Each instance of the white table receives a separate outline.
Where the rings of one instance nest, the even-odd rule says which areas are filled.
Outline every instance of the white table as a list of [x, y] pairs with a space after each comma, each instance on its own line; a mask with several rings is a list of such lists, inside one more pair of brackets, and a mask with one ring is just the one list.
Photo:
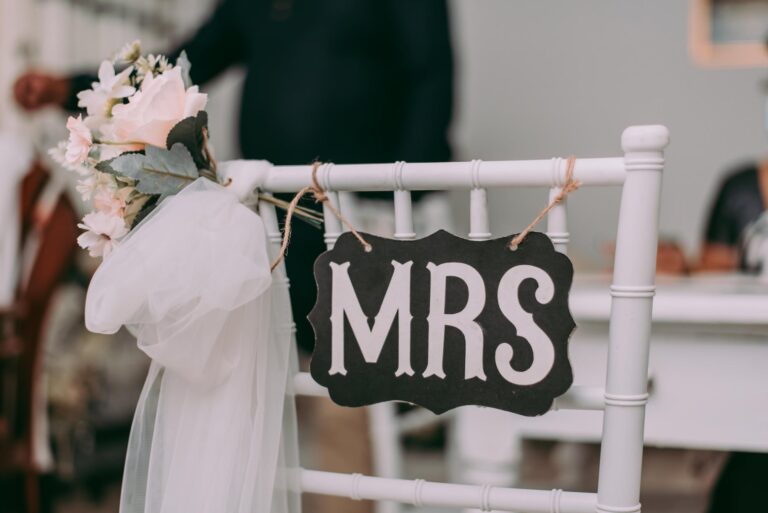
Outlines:
[[[649, 368], [651, 391], [647, 408], [645, 438], [647, 446], [768, 452], [768, 284], [760, 283], [757, 277], [740, 275], [704, 275], [688, 278], [658, 278], [653, 314], [654, 321]], [[462, 408], [456, 415], [452, 438], [453, 459], [460, 479], [470, 483], [513, 484], [517, 477], [521, 440], [525, 438], [593, 442], [601, 440], [602, 411], [554, 411], [538, 418], [526, 418], [486, 408]], [[589, 276], [576, 279], [571, 296], [571, 310], [578, 326], [571, 339], [569, 349], [576, 385], [604, 386], [610, 301], [608, 276]]]

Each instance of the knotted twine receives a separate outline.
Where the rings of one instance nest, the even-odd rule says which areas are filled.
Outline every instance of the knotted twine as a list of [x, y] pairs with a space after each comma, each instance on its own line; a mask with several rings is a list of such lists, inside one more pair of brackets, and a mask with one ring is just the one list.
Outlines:
[[[271, 266], [272, 272], [284, 260], [291, 234], [292, 219], [299, 202], [307, 193], [311, 193], [317, 203], [324, 203], [337, 219], [347, 227], [360, 243], [366, 252], [370, 252], [373, 248], [331, 202], [322, 186], [318, 182], [317, 173], [322, 163], [317, 161], [312, 164], [312, 171], [311, 176], [312, 184], [301, 189], [293, 198], [287, 208], [282, 243], [278, 254]], [[572, 192], [579, 188], [582, 183], [573, 179], [576, 156], [571, 155], [567, 158], [565, 181], [559, 192], [550, 202], [534, 219], [528, 226], [511, 240], [508, 246], [510, 250], [516, 250], [526, 237], [533, 229], [556, 205], [560, 203]]]
[[366, 252], [370, 252], [373, 248], [331, 202], [322, 186], [318, 183], [317, 173], [322, 163], [317, 161], [312, 164], [312, 172], [311, 174], [312, 184], [301, 189], [292, 199], [287, 209], [286, 214], [283, 237], [279, 253], [271, 265], [272, 271], [284, 260], [291, 234], [292, 218], [300, 200], [308, 193], [312, 194], [316, 203], [324, 203], [326, 207], [330, 210], [339, 221], [344, 224], [357, 239], [363, 247]]
[[516, 250], [525, 238], [532, 230], [551, 210], [555, 206], [561, 202], [572, 192], [579, 188], [582, 183], [573, 179], [573, 175], [576, 157], [572, 155], [567, 158], [565, 181], [560, 191], [540, 213], [536, 217], [528, 226], [511, 240], [508, 246], [510, 250]]

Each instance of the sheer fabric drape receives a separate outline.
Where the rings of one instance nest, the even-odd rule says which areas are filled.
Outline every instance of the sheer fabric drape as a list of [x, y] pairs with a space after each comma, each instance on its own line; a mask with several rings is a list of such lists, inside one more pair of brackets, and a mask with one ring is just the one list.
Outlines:
[[[293, 358], [290, 309], [286, 287], [273, 286], [264, 227], [259, 216], [241, 203], [235, 191], [201, 178], [173, 197], [165, 200], [102, 264], [91, 281], [86, 304], [86, 325], [92, 331], [112, 334], [125, 324], [136, 336], [139, 348], [153, 360], [136, 412], [129, 444], [121, 501], [120, 513], [298, 513], [299, 505], [291, 479], [297, 466], [294, 408], [288, 384]], [[247, 184], [251, 191], [258, 184]]]

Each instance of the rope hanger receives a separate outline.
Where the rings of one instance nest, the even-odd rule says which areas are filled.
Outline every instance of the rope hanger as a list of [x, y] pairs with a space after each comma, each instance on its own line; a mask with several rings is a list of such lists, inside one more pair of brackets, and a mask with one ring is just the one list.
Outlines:
[[325, 191], [319, 183], [317, 177], [317, 173], [322, 163], [315, 161], [312, 165], [312, 185], [302, 188], [294, 197], [287, 208], [283, 238], [279, 252], [277, 256], [271, 265], [272, 272], [284, 259], [290, 239], [292, 218], [300, 200], [308, 193], [312, 193], [316, 203], [324, 203], [337, 219], [344, 224], [357, 239], [363, 247], [366, 252], [370, 252], [373, 248], [352, 225], [339, 211], [333, 204], [328, 197]]
[[552, 199], [548, 205], [540, 212], [528, 226], [510, 241], [509, 245], [509, 249], [513, 251], [516, 250], [526, 237], [533, 229], [551, 210], [555, 206], [560, 203], [572, 192], [580, 187], [581, 182], [573, 180], [573, 176], [576, 158], [573, 154], [567, 158], [565, 178], [565, 183], [556, 197]]
[[[339, 221], [344, 224], [360, 243], [367, 253], [373, 249], [371, 244], [362, 236], [331, 202], [325, 190], [319, 183], [317, 176], [318, 171], [322, 163], [316, 160], [312, 165], [312, 170], [311, 174], [312, 184], [301, 189], [290, 202], [286, 211], [285, 226], [280, 249], [277, 256], [271, 265], [272, 272], [284, 260], [290, 239], [292, 228], [292, 219], [300, 201], [308, 192], [313, 195], [315, 202], [324, 204]], [[572, 154], [567, 160], [564, 184], [557, 195], [531, 222], [528, 226], [511, 240], [508, 246], [510, 250], [515, 251], [533, 229], [556, 205], [560, 203], [571, 193], [580, 187], [581, 182], [574, 180], [573, 176], [576, 158]]]

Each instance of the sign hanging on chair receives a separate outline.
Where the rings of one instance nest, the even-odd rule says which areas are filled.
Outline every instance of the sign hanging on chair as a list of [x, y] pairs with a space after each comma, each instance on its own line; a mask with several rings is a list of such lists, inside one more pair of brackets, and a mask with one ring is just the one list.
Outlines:
[[575, 326], [567, 304], [574, 267], [565, 255], [556, 252], [550, 239], [542, 233], [530, 232], [516, 250], [509, 249], [513, 236], [484, 241], [469, 241], [440, 230], [425, 239], [410, 241], [393, 240], [364, 234], [372, 249], [367, 252], [351, 232], [341, 234], [334, 249], [323, 254], [315, 261], [314, 270], [318, 288], [317, 301], [309, 317], [317, 338], [310, 368], [314, 380], [328, 388], [331, 398], [342, 406], [362, 406], [390, 400], [413, 402], [438, 414], [462, 405], [481, 405], [530, 416], [548, 412], [554, 399], [565, 392], [572, 384], [572, 372], [568, 357], [568, 340]]

